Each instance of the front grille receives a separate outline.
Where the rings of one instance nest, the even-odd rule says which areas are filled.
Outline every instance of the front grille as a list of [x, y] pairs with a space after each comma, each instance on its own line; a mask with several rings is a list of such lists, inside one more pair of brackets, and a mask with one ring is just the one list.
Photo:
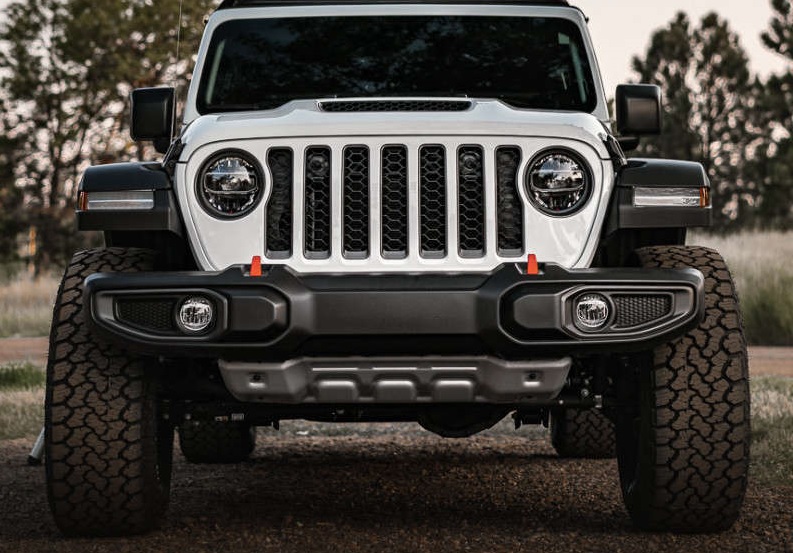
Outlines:
[[369, 250], [369, 190], [370, 186], [369, 175], [369, 149], [364, 146], [351, 146], [344, 149], [344, 192], [343, 196], [344, 210], [344, 237], [343, 244], [345, 256], [352, 258], [364, 258], [368, 256]]
[[612, 298], [615, 304], [616, 316], [614, 326], [618, 328], [628, 328], [641, 326], [665, 317], [670, 314], [672, 307], [672, 300], [670, 295], [619, 295]]
[[306, 150], [305, 158], [305, 251], [308, 258], [317, 259], [328, 258], [330, 254], [331, 242], [331, 152], [329, 147], [313, 147]]
[[386, 146], [382, 152], [382, 208], [382, 250], [385, 257], [390, 259], [406, 257], [408, 249], [408, 179], [407, 148], [403, 146]]
[[174, 318], [175, 300], [162, 300], [131, 298], [120, 298], [115, 301], [116, 315], [118, 321], [137, 328], [162, 333], [168, 333], [176, 330]]
[[446, 158], [443, 146], [432, 145], [421, 147], [420, 152], [420, 186], [419, 190], [420, 206], [420, 221], [421, 227], [420, 242], [421, 252], [424, 257], [445, 257], [447, 245], [446, 220], [447, 205], [446, 200]]
[[453, 112], [457, 112], [469, 110], [472, 105], [470, 101], [462, 100], [384, 100], [351, 101], [334, 101], [320, 102], [319, 105], [322, 110], [328, 112]]
[[525, 212], [519, 192], [521, 163], [526, 157], [520, 147], [507, 145], [486, 145], [441, 139], [420, 142], [398, 143], [360, 138], [346, 143], [326, 145], [307, 142], [287, 148], [276, 144], [268, 148], [265, 160], [270, 177], [270, 191], [265, 206], [264, 239], [266, 260], [293, 259], [302, 267], [321, 267], [341, 263], [360, 271], [367, 267], [397, 270], [399, 266], [442, 268], [444, 259], [463, 269], [477, 262], [492, 264], [520, 257], [524, 252]]
[[293, 180], [293, 154], [291, 149], [279, 148], [269, 150], [267, 163], [270, 170], [272, 181], [272, 191], [267, 205], [266, 222], [266, 248], [267, 256], [271, 258], [288, 258], [292, 251], [292, 226], [293, 216], [292, 212]]
[[503, 256], [518, 256], [522, 254], [523, 248], [523, 205], [517, 188], [518, 176], [518, 170], [521, 159], [520, 149], [516, 147], [503, 147], [496, 150], [497, 170], [497, 208], [498, 248], [499, 254]]
[[458, 179], [459, 187], [458, 191], [459, 229], [459, 249], [461, 257], [481, 257], [485, 250], [484, 205], [485, 197], [483, 155], [482, 148], [477, 146], [462, 146], [458, 154]]

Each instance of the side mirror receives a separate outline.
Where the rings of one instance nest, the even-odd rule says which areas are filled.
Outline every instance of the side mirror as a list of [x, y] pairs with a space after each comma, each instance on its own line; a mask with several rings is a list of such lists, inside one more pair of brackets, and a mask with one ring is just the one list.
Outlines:
[[165, 153], [170, 145], [174, 135], [175, 119], [175, 89], [170, 87], [136, 89], [131, 94], [131, 120], [130, 133], [133, 140], [138, 141], [153, 141], [156, 152]]
[[661, 88], [655, 85], [643, 85], [621, 85], [617, 87], [616, 100], [616, 108], [617, 130], [622, 136], [631, 136], [656, 135], [661, 133]]

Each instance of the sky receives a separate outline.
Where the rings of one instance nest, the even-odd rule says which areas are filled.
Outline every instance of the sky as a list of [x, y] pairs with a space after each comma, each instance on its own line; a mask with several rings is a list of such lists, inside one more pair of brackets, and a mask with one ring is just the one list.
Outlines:
[[[728, 20], [732, 28], [740, 35], [742, 43], [748, 54], [752, 70], [763, 76], [792, 69], [790, 65], [764, 48], [759, 35], [767, 29], [771, 16], [770, 0], [570, 0], [573, 4], [579, 6], [590, 17], [590, 28], [608, 95], [618, 85], [632, 77], [631, 66], [631, 57], [643, 53], [647, 48], [652, 31], [667, 24], [679, 10], [685, 11], [694, 21], [710, 11], [715, 11]], [[11, 0], [0, 0], [0, 9], [8, 4]]]

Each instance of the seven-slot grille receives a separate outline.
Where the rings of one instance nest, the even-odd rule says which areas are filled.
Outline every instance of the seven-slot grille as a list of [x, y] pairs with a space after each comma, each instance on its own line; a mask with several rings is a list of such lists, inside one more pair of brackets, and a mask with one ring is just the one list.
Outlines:
[[[409, 146], [402, 144], [327, 146], [319, 144], [300, 150], [277, 147], [269, 149], [266, 161], [272, 188], [266, 205], [265, 241], [268, 258], [285, 259], [301, 254], [305, 260], [321, 260], [340, 256], [347, 260], [379, 258], [383, 260], [442, 259], [452, 255], [467, 259], [479, 259], [491, 254], [500, 257], [520, 257], [524, 252], [523, 207], [518, 188], [520, 180], [518, 173], [522, 159], [520, 147], [507, 145], [489, 149], [477, 144], [429, 144]], [[293, 194], [302, 194], [303, 202], [295, 201]], [[302, 233], [295, 232], [294, 225], [302, 225]], [[334, 209], [340, 213], [334, 221]]]

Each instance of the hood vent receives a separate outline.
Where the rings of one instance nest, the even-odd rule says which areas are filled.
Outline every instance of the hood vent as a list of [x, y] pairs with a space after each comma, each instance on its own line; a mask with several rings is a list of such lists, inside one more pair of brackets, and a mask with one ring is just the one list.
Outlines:
[[443, 100], [439, 99], [403, 100], [384, 100], [336, 100], [319, 102], [320, 109], [327, 112], [458, 112], [465, 111], [471, 108], [472, 104], [469, 100]]

